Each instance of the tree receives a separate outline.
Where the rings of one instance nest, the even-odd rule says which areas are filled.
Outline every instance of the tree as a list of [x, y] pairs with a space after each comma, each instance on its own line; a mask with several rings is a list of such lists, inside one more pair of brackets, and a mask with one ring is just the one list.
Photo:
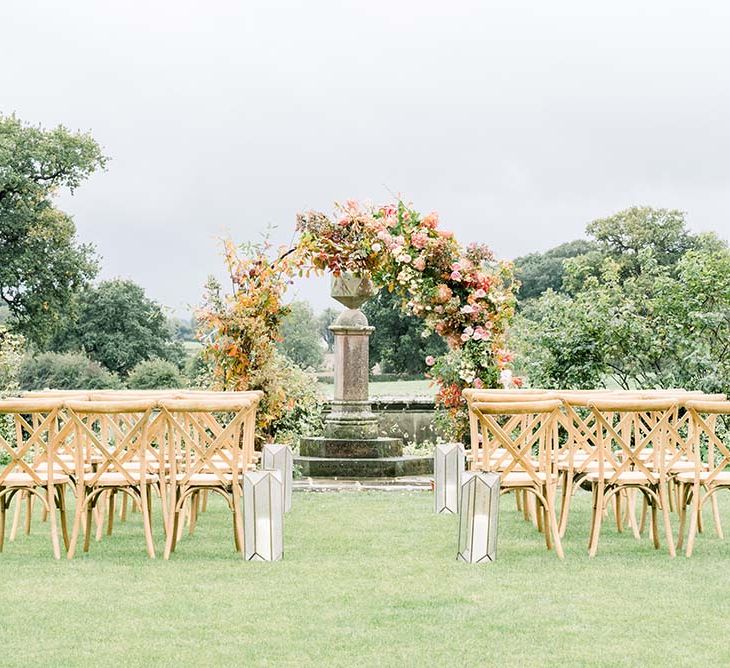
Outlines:
[[92, 246], [77, 242], [75, 224], [68, 215], [54, 207], [51, 198], [60, 188], [68, 188], [73, 192], [81, 183], [106, 162], [100, 148], [90, 135], [70, 132], [61, 126], [49, 131], [25, 125], [13, 116], [0, 118], [0, 297], [9, 309], [13, 327], [33, 344], [44, 345], [75, 294], [97, 273], [97, 264]]
[[3, 393], [17, 388], [17, 381], [18, 371], [22, 360], [24, 345], [24, 341], [22, 336], [12, 333], [4, 325], [0, 324], [0, 398]]
[[323, 360], [323, 353], [321, 345], [320, 326], [318, 321], [314, 316], [311, 306], [305, 302], [298, 301], [291, 304], [288, 313], [282, 321], [280, 331], [281, 340], [278, 347], [288, 358], [303, 369], [311, 368], [316, 369], [322, 366]]
[[319, 328], [319, 332], [327, 347], [327, 352], [331, 354], [334, 350], [334, 333], [329, 328], [334, 322], [339, 314], [339, 310], [332, 308], [326, 308], [320, 315], [318, 319]]
[[[531, 384], [553, 387], [597, 387], [611, 382], [625, 388], [680, 387], [710, 391], [730, 390], [730, 249], [714, 235], [690, 235], [673, 212], [632, 209], [590, 225], [589, 232], [598, 235], [600, 250], [566, 261], [564, 284], [571, 294], [561, 296], [549, 291], [525, 307], [514, 328], [514, 342]], [[647, 234], [635, 221], [642, 210], [647, 228], [655, 234]], [[612, 231], [609, 220], [615, 220], [616, 230]]]
[[143, 361], [136, 365], [129, 375], [127, 383], [129, 388], [138, 390], [157, 389], [175, 389], [184, 387], [185, 383], [178, 367], [174, 364], [166, 360], [154, 359]]
[[32, 357], [25, 357], [19, 371], [19, 384], [21, 389], [26, 390], [58, 389], [71, 390], [112, 389], [120, 389], [122, 384], [118, 376], [103, 367], [80, 352], [66, 353], [45, 352]]
[[81, 350], [110, 370], [124, 377], [140, 362], [154, 358], [171, 361], [178, 365], [182, 363], [184, 354], [181, 344], [173, 339], [164, 313], [160, 305], [146, 296], [143, 288], [131, 281], [118, 279], [100, 283], [97, 287], [88, 288], [79, 295], [76, 307], [76, 317], [56, 339], [56, 347], [65, 350]]
[[381, 290], [375, 297], [365, 302], [362, 309], [371, 325], [376, 328], [370, 339], [370, 361], [372, 365], [379, 363], [383, 372], [416, 374], [425, 372], [428, 368], [425, 361], [427, 356], [437, 357], [446, 351], [446, 345], [441, 337], [433, 333], [423, 338], [424, 324], [421, 318], [405, 314], [402, 310], [400, 297], [386, 290]]
[[543, 253], [533, 253], [514, 259], [515, 274], [521, 285], [518, 295], [521, 301], [537, 297], [549, 289], [555, 292], [561, 292], [563, 287], [564, 263], [566, 259], [581, 255], [585, 255], [595, 249], [595, 244], [587, 240], [582, 239], [564, 243]]

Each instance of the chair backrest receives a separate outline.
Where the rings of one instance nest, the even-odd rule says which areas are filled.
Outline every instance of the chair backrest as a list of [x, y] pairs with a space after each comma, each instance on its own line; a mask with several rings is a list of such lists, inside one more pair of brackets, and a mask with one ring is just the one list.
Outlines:
[[63, 402], [52, 398], [38, 399], [12, 399], [0, 401], [0, 414], [5, 420], [12, 433], [0, 434], [0, 462], [5, 465], [0, 468], [0, 489], [14, 474], [24, 474], [31, 486], [53, 486], [55, 477], [72, 473], [73, 468], [58, 456], [60, 443], [63, 439], [66, 428], [63, 423], [64, 417], [60, 410]]
[[145, 483], [148, 476], [152, 471], [152, 462], [162, 463], [162, 449], [159, 443], [154, 443], [153, 435], [158, 435], [165, 420], [157, 409], [156, 402], [145, 399], [123, 401], [116, 400], [96, 401], [65, 400], [65, 408], [75, 427], [76, 474], [80, 479], [91, 464], [94, 472], [86, 480], [86, 485], [95, 486], [104, 474], [111, 473], [121, 474], [123, 482], [130, 485]]
[[481, 469], [507, 475], [512, 472], [525, 472], [534, 483], [541, 483], [539, 473], [553, 473], [555, 464], [555, 429], [557, 415], [561, 405], [560, 400], [544, 400], [495, 402], [470, 401], [469, 406], [470, 415], [475, 424], [482, 446], [477, 456], [477, 466]]
[[[730, 443], [727, 435], [730, 431], [730, 401], [717, 401], [704, 399], [689, 400], [684, 405], [688, 412], [692, 427], [689, 447], [694, 464], [697, 477], [703, 467], [707, 474], [705, 483], [709, 484], [730, 467]], [[725, 437], [723, 438], [718, 434], [717, 425], [718, 418], [723, 422]]]
[[227, 484], [229, 475], [233, 475], [233, 479], [253, 465], [256, 410], [261, 394], [250, 394], [246, 396], [234, 397], [211, 396], [160, 400], [159, 405], [167, 424], [170, 474], [181, 486], [190, 483], [195, 475], [203, 473], [216, 475], [222, 484]]
[[[649, 399], [619, 397], [615, 398], [602, 397], [590, 402], [588, 406], [592, 413], [596, 428], [595, 433], [598, 469], [600, 480], [609, 484], [617, 482], [622, 474], [631, 471], [639, 472], [652, 479], [658, 475], [660, 480], [666, 477], [667, 466], [666, 457], [669, 421], [676, 410], [677, 403], [674, 395]], [[647, 459], [641, 453], [651, 450], [651, 458]]]

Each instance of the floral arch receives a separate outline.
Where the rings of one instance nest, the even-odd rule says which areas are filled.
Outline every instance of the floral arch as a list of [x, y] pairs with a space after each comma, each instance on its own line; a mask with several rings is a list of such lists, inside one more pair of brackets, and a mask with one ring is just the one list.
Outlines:
[[271, 358], [280, 323], [287, 311], [282, 299], [293, 276], [320, 272], [368, 274], [376, 285], [398, 294], [405, 312], [423, 319], [426, 335], [433, 330], [444, 338], [450, 350], [438, 359], [427, 359], [431, 376], [438, 385], [437, 405], [443, 409], [455, 437], [465, 428], [465, 414], [461, 393], [465, 387], [493, 387], [519, 383], [510, 370], [512, 356], [506, 346], [507, 328], [515, 310], [515, 282], [511, 263], [497, 261], [486, 245], [472, 244], [464, 249], [449, 231], [440, 229], [436, 212], [424, 216], [402, 201], [380, 206], [366, 206], [350, 201], [335, 206], [334, 216], [312, 211], [297, 215], [298, 242], [291, 248], [281, 249], [274, 260], [270, 244], [236, 246], [228, 240], [225, 245], [226, 261], [233, 288], [232, 294], [224, 295], [221, 286], [210, 281], [204, 305], [198, 313], [206, 353], [221, 387], [235, 389], [260, 385], [257, 375], [266, 373], [267, 358]]

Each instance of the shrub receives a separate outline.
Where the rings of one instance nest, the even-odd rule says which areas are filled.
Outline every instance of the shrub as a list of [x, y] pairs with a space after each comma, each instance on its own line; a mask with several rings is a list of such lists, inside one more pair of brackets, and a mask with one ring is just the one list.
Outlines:
[[19, 372], [19, 387], [24, 390], [53, 389], [118, 389], [122, 387], [122, 383], [117, 375], [105, 369], [98, 363], [93, 361], [81, 353], [56, 353], [46, 352], [33, 357], [26, 357], [21, 364]]
[[177, 366], [171, 362], [159, 359], [154, 359], [141, 362], [134, 367], [128, 378], [128, 386], [132, 389], [144, 390], [149, 389], [173, 389], [183, 387], [185, 382]]
[[19, 335], [11, 333], [5, 326], [0, 325], [0, 396], [5, 392], [17, 389], [17, 381], [18, 371], [22, 360], [23, 354], [24, 338]]

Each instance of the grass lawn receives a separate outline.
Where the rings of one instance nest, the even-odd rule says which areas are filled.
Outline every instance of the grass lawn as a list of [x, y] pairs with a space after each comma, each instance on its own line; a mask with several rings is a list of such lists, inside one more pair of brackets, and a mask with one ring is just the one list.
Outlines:
[[[371, 397], [386, 396], [402, 396], [407, 395], [431, 397], [435, 395], [436, 389], [433, 381], [424, 379], [424, 380], [369, 382], [369, 392]], [[334, 385], [326, 383], [319, 383], [323, 396], [331, 398], [334, 392]]]
[[566, 542], [566, 562], [545, 551], [542, 537], [516, 515], [513, 498], [503, 496], [498, 561], [490, 565], [471, 566], [455, 562], [457, 519], [432, 514], [432, 497], [428, 492], [318, 493], [297, 492], [285, 528], [285, 561], [273, 564], [240, 562], [233, 551], [228, 512], [218, 501], [200, 519], [195, 537], [185, 537], [170, 562], [146, 559], [138, 514], [100, 544], [93, 543], [89, 555], [58, 563], [51, 558], [46, 526], [35, 521], [31, 537], [20, 536], [0, 557], [0, 598], [4, 615], [0, 630], [0, 665], [74, 665], [376, 665], [380, 666], [461, 665], [725, 665], [730, 663], [730, 644], [724, 634], [730, 619], [730, 541], [720, 542], [711, 532], [699, 537], [695, 557], [670, 559], [664, 549], [658, 551], [607, 524], [596, 559], [586, 557], [588, 496], [577, 497]]

